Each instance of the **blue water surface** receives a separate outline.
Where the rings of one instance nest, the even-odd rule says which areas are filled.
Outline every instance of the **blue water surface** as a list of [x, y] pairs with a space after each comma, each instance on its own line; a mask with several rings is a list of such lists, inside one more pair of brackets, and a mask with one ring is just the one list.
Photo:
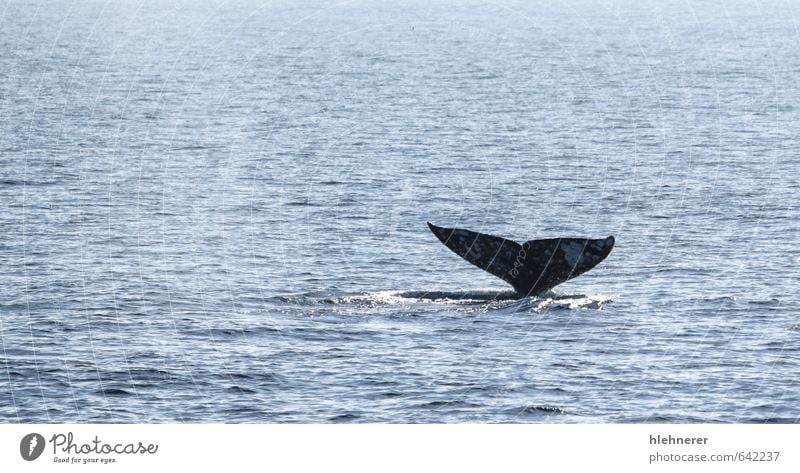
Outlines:
[[[0, 420], [7, 422], [602, 422], [797, 422], [800, 417], [800, 303], [798, 297], [800, 218], [800, 6], [792, 2], [582, 1], [313, 1], [41, 2], [0, 2]], [[616, 237], [617, 247], [599, 267], [539, 298], [518, 299], [503, 282], [457, 258], [428, 231], [425, 221], [523, 240], [563, 236]]]

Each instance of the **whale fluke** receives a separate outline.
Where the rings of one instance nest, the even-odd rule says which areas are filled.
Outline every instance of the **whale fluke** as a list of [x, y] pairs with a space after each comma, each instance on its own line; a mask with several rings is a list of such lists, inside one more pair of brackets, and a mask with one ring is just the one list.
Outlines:
[[520, 244], [512, 240], [462, 229], [439, 227], [429, 222], [428, 226], [438, 239], [454, 252], [474, 265], [502, 279], [512, 285], [517, 292], [526, 295], [538, 295], [593, 268], [607, 257], [613, 248], [615, 241], [613, 235], [603, 239], [569, 238], [561, 238], [530, 240]]

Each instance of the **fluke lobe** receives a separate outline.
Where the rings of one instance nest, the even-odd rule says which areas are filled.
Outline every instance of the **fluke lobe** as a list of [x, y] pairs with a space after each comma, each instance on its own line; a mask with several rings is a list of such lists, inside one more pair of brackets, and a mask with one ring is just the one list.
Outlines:
[[593, 268], [608, 256], [615, 243], [613, 235], [603, 239], [569, 238], [561, 238], [530, 240], [521, 244], [504, 238], [463, 229], [443, 228], [428, 222], [428, 226], [438, 239], [454, 252], [474, 265], [502, 279], [512, 285], [516, 291], [527, 296], [540, 294]]

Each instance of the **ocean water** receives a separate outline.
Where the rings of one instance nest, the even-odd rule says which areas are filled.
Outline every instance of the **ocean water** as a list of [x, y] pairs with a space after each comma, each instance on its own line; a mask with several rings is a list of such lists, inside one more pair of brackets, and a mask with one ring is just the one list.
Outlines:
[[[0, 1], [0, 420], [7, 422], [522, 422], [526, 423], [797, 422], [800, 417], [800, 304], [798, 297], [800, 218], [800, 4], [781, 1], [499, 1], [187, 1]], [[451, 254], [426, 227], [428, 221], [517, 239], [616, 236], [616, 248], [600, 266], [538, 298], [517, 299], [508, 285]]]

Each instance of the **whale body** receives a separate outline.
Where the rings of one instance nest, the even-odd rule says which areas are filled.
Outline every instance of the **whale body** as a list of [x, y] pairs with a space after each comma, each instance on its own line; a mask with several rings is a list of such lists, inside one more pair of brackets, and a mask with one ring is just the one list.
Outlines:
[[615, 243], [613, 235], [603, 239], [573, 238], [558, 238], [530, 240], [521, 244], [512, 240], [462, 229], [440, 227], [428, 222], [428, 226], [441, 242], [454, 252], [474, 265], [500, 278], [513, 286], [516, 291], [526, 296], [538, 295], [593, 268], [609, 255]]

